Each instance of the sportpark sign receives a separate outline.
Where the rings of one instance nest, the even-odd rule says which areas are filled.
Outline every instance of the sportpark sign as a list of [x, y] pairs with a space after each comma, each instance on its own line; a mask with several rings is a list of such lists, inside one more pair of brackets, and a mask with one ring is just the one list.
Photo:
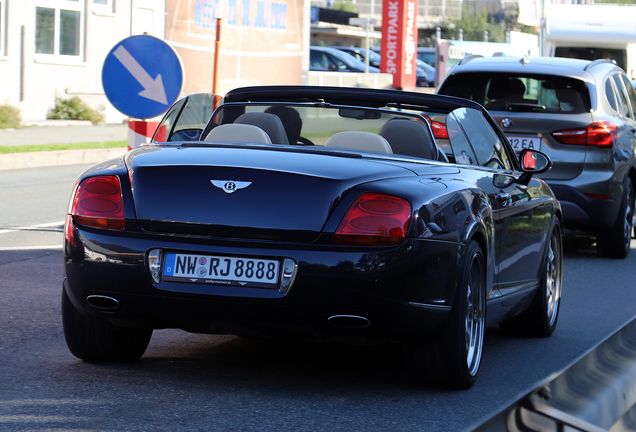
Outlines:
[[393, 74], [393, 87], [398, 89], [413, 88], [416, 84], [417, 33], [417, 20], [418, 0], [388, 0], [383, 3], [383, 17], [380, 72]]

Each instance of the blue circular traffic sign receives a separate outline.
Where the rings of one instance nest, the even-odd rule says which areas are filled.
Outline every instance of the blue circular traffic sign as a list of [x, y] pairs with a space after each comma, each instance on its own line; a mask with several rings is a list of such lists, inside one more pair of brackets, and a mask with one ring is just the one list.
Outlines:
[[102, 71], [102, 83], [107, 97], [114, 107], [122, 113], [133, 118], [145, 119], [152, 118], [164, 113], [177, 99], [181, 92], [183, 84], [183, 68], [180, 59], [177, 54], [167, 43], [155, 37], [146, 35], [130, 36], [117, 44], [106, 57]]

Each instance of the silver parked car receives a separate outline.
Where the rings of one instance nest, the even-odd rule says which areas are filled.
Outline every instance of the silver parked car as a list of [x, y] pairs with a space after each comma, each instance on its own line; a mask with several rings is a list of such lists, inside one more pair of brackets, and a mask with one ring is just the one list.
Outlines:
[[[329, 47], [324, 47], [310, 46], [310, 65], [309, 67], [311, 71], [351, 72], [356, 72], [360, 73], [365, 72], [367, 65], [353, 56], [335, 48]], [[369, 73], [379, 73], [380, 69], [373, 67], [369, 67]]]
[[590, 61], [565, 58], [516, 58], [510, 57], [478, 58], [471, 56], [460, 61], [451, 71], [437, 93], [467, 98], [482, 104], [496, 120], [517, 152], [524, 148], [539, 150], [548, 155], [553, 162], [553, 169], [540, 176], [550, 185], [563, 207], [564, 227], [575, 233], [580, 232], [595, 238], [599, 256], [623, 258], [629, 254], [634, 210], [634, 186], [636, 182], [635, 152], [636, 138], [636, 91], [623, 70], [609, 60]]
[[[354, 57], [360, 61], [366, 63], [367, 50], [363, 48], [353, 47], [337, 46], [332, 47], [340, 50]], [[380, 54], [373, 50], [369, 50], [369, 62], [370, 66], [374, 67], [379, 69], [381, 59]]]

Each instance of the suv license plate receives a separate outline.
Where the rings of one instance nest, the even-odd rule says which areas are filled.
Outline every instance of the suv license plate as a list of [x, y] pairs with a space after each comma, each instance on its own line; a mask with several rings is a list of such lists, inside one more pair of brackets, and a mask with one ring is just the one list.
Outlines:
[[530, 149], [540, 151], [541, 149], [541, 138], [538, 136], [520, 136], [506, 135], [513, 148], [515, 152], [519, 152], [524, 149]]
[[257, 287], [262, 288], [276, 288], [278, 284], [280, 264], [278, 260], [271, 260], [252, 257], [235, 257], [215, 255], [171, 253], [166, 253], [163, 268], [163, 280], [171, 281]]

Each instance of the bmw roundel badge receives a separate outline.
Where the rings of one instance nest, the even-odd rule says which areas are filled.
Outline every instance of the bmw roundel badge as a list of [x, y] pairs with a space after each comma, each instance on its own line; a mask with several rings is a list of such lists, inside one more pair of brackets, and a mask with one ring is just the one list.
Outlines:
[[509, 118], [504, 118], [501, 120], [501, 124], [503, 128], [507, 129], [511, 127], [512, 125], [512, 120]]

